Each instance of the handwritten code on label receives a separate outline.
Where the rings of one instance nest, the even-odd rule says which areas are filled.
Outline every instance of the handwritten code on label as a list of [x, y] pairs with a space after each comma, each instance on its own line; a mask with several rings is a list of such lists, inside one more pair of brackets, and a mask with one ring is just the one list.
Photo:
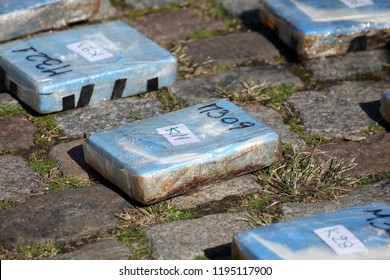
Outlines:
[[356, 237], [346, 228], [342, 225], [337, 225], [316, 229], [314, 231], [316, 235], [317, 235], [329, 246], [339, 255], [345, 255], [364, 252], [368, 251], [362, 242]]
[[373, 1], [371, 0], [339, 0], [342, 2], [350, 8], [356, 8], [365, 6], [374, 5]]
[[175, 124], [177, 125], [165, 126], [167, 127], [158, 128], [156, 129], [158, 133], [167, 139], [172, 145], [176, 146], [193, 143], [200, 142], [200, 139], [189, 129], [183, 124]]
[[113, 55], [105, 49], [101, 47], [92, 41], [88, 40], [83, 40], [85, 41], [82, 41], [66, 45], [66, 47], [91, 62], [97, 61], [100, 60], [107, 58], [114, 56]]

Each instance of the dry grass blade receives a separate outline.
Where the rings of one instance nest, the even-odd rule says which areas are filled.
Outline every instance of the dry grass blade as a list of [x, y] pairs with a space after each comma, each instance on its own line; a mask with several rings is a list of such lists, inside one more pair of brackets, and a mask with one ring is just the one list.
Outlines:
[[258, 176], [261, 182], [267, 190], [273, 191], [275, 195], [281, 197], [283, 201], [289, 201], [312, 202], [324, 199], [335, 199], [344, 194], [353, 187], [358, 184], [359, 180], [354, 177], [348, 175], [348, 171], [356, 166], [353, 160], [348, 162], [342, 161], [337, 161], [331, 158], [324, 160], [319, 160], [319, 156], [324, 154], [317, 149], [310, 152], [299, 152], [295, 149], [284, 155], [284, 160], [278, 167], [272, 166], [263, 170], [259, 171]]
[[180, 43], [173, 48], [172, 53], [176, 56], [178, 63], [178, 79], [190, 79], [199, 76], [209, 75], [213, 74], [212, 65], [213, 61], [209, 59], [204, 60], [202, 63], [196, 63], [190, 59], [186, 52], [187, 48], [182, 46]]
[[124, 228], [141, 229], [155, 224], [196, 218], [196, 215], [190, 212], [185, 212], [180, 210], [175, 206], [165, 202], [162, 202], [157, 204], [145, 207], [138, 207], [132, 208], [125, 212], [117, 215], [122, 221], [121, 227]]

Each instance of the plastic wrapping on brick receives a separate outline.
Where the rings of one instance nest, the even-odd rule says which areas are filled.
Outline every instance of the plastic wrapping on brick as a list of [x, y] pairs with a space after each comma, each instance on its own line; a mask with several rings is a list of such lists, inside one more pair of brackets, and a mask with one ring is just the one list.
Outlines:
[[386, 0], [282, 0], [278, 1], [270, 0], [260, 0], [260, 17], [263, 22], [277, 33], [280, 39], [289, 46], [294, 49], [301, 58], [308, 59], [343, 54], [353, 51], [357, 51], [382, 47], [390, 42], [390, 1]]
[[273, 224], [240, 233], [234, 237], [232, 248], [232, 254], [234, 258], [243, 259], [256, 259], [271, 260], [284, 259], [288, 260], [299, 259], [390, 259], [390, 207], [382, 202], [368, 205], [349, 208], [329, 213], [321, 214]]
[[52, 33], [7, 43], [0, 45], [0, 75], [9, 91], [35, 110], [40, 113], [50, 113], [133, 95], [153, 90], [173, 84], [176, 78], [177, 59], [169, 52], [126, 24], [120, 21], [113, 21], [100, 24], [87, 26], [75, 29]]
[[217, 101], [190, 107], [177, 111], [117, 127], [111, 130], [100, 132], [89, 137], [84, 144], [84, 156], [88, 164], [121, 189], [132, 198], [144, 204], [150, 204], [185, 192], [192, 188], [250, 172], [270, 165], [278, 159], [280, 146], [279, 135], [266, 125], [252, 117], [235, 105], [224, 100]]
[[0, 42], [13, 39], [24, 35], [28, 35], [36, 32], [64, 26], [68, 24], [89, 19], [99, 9], [100, 1], [98, 0], [2, 0], [0, 3]]
[[389, 123], [390, 123], [390, 90], [384, 93], [383, 94], [381, 100], [380, 108], [380, 112], [383, 118]]

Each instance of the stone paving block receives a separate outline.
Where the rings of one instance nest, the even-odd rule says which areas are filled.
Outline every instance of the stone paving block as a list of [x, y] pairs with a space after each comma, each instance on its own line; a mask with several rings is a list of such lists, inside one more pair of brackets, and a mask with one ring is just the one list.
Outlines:
[[85, 20], [91, 17], [99, 8], [99, 0], [25, 0], [3, 0], [0, 4], [0, 26], [2, 26], [0, 33], [0, 42], [37, 32], [67, 25], [67, 24]]
[[233, 250], [232, 254], [235, 258], [244, 259], [264, 259], [268, 260], [287, 259], [305, 259], [309, 260], [318, 259], [390, 259], [390, 240], [388, 236], [390, 232], [390, 207], [383, 203], [376, 203], [362, 206], [349, 208], [330, 213], [322, 214], [269, 225], [241, 233], [235, 236], [232, 246]]
[[284, 220], [294, 219], [300, 217], [318, 214], [321, 213], [334, 211], [344, 207], [351, 207], [378, 202], [384, 202], [388, 204], [390, 203], [390, 180], [386, 180], [367, 185], [353, 190], [336, 201], [325, 201], [313, 203], [284, 203], [281, 208], [283, 214]]
[[357, 52], [351, 53], [338, 57], [329, 57], [325, 59], [315, 59], [304, 62], [304, 65], [313, 72], [313, 77], [317, 80], [323, 80], [342, 79], [352, 75], [370, 73], [382, 70], [384, 66], [390, 62], [390, 51], [386, 49], [377, 49], [379, 50], [374, 50], [362, 52]]
[[89, 137], [84, 144], [84, 154], [86, 162], [110, 181], [118, 186], [132, 198], [144, 204], [150, 204], [187, 191], [192, 188], [253, 171], [268, 166], [277, 160], [279, 153], [279, 135], [263, 123], [255, 119], [238, 107], [227, 101], [221, 99], [214, 102], [202, 104], [134, 123], [127, 124], [108, 131], [97, 133]]
[[186, 0], [141, 0], [143, 1], [135, 0], [125, 0], [125, 3], [131, 5], [135, 10], [139, 10], [151, 7], [154, 8], [158, 8], [166, 5], [175, 3], [178, 4], [185, 4], [186, 2]]
[[125, 98], [104, 103], [97, 104], [81, 108], [78, 108], [67, 113], [56, 116], [55, 119], [61, 132], [67, 137], [72, 138], [82, 138], [96, 132], [109, 129], [114, 127], [120, 125], [140, 119], [159, 115], [163, 107], [157, 98], [150, 97], [152, 98]]
[[6, 105], [17, 104], [19, 104], [17, 100], [10, 94], [6, 92], [2, 92], [1, 87], [0, 85], [0, 108]]
[[7, 117], [3, 118], [0, 118], [0, 153], [5, 147], [10, 147], [24, 149], [28, 149], [34, 145], [34, 135], [38, 130], [36, 126], [25, 117], [21, 115], [15, 115]]
[[255, 62], [263, 62], [269, 64], [276, 64], [276, 58], [280, 56], [279, 52], [271, 42], [261, 34], [256, 32], [244, 32], [240, 33], [234, 33], [227, 35], [210, 38], [202, 40], [189, 42], [185, 52], [192, 62], [197, 63], [208, 61], [210, 65], [242, 65]]
[[177, 12], [165, 13], [159, 14], [155, 13], [147, 15], [135, 20], [128, 20], [127, 23], [149, 37], [159, 42], [170, 42], [182, 39], [186, 39], [191, 33], [202, 30], [212, 31], [225, 30], [225, 24], [221, 21], [208, 19], [198, 11], [191, 9], [184, 9]]
[[389, 90], [382, 94], [381, 100], [380, 111], [380, 112], [383, 118], [389, 123], [390, 123], [390, 90]]
[[194, 220], [178, 221], [154, 226], [147, 230], [146, 233], [152, 246], [152, 258], [162, 260], [187, 259], [192, 260], [198, 257], [207, 257], [211, 259], [226, 258], [230, 257], [230, 244], [235, 234], [250, 229], [250, 225], [245, 219], [245, 213], [227, 213], [223, 214], [216, 214], [207, 216]]
[[107, 239], [87, 244], [76, 250], [68, 253], [58, 255], [49, 259], [66, 260], [127, 260], [131, 253], [130, 249], [128, 247], [116, 240], [111, 239]]
[[13, 201], [19, 202], [32, 195], [39, 190], [40, 183], [38, 178], [35, 175], [33, 171], [30, 167], [28, 163], [24, 158], [17, 156], [8, 155], [0, 156], [0, 202]]
[[363, 176], [375, 174], [381, 172], [390, 172], [390, 133], [377, 133], [359, 142], [355, 142], [349, 141], [345, 142], [322, 145], [318, 147], [321, 151], [325, 152], [325, 156], [335, 158], [346, 161], [354, 160], [356, 166], [348, 172], [348, 174], [358, 176]]
[[95, 14], [88, 20], [91, 21], [97, 21], [113, 18], [118, 15], [117, 14], [118, 12], [116, 8], [112, 6], [111, 1], [109, 0], [100, 0], [100, 4], [99, 8]]
[[225, 199], [236, 197], [236, 198], [252, 193], [256, 192], [260, 190], [260, 184], [256, 181], [256, 177], [250, 174], [226, 180], [218, 183], [200, 187], [191, 192], [175, 197], [171, 200], [172, 204], [176, 206], [179, 210], [189, 210], [201, 206], [204, 212], [204, 205], [210, 205], [212, 208], [212, 204], [216, 203]]
[[271, 108], [265, 106], [247, 105], [243, 105], [244, 109], [253, 116], [258, 119], [264, 122], [277, 132], [280, 136], [282, 145], [291, 145], [297, 148], [301, 149], [306, 148], [306, 143], [294, 132], [290, 129], [288, 127], [284, 122], [280, 114], [275, 110]]
[[390, 3], [386, 0], [366, 1], [332, 0], [325, 1], [321, 0], [283, 0], [279, 1], [269, 0], [260, 0], [260, 16], [261, 20], [277, 33], [281, 40], [286, 44], [297, 51], [298, 55], [305, 59], [342, 54], [352, 51], [356, 51], [367, 50], [384, 46], [390, 41], [390, 22], [388, 21], [390, 14]]
[[288, 99], [288, 103], [293, 107], [294, 111], [302, 117], [304, 127], [308, 133], [316, 134], [331, 137], [352, 139], [368, 129], [368, 127], [375, 124], [382, 119], [379, 112], [380, 98], [382, 93], [390, 87], [390, 80], [383, 81], [367, 82], [347, 82], [322, 91], [315, 91], [299, 92], [294, 94]]
[[250, 28], [258, 28], [260, 23], [259, 12], [259, 0], [243, 0], [239, 1], [235, 0], [217, 0], [216, 3], [222, 6], [228, 13], [241, 19], [242, 19], [245, 24]]
[[219, 93], [221, 88], [226, 88], [239, 91], [243, 89], [243, 83], [245, 82], [257, 84], [264, 84], [264, 86], [276, 86], [284, 84], [292, 84], [300, 88], [303, 84], [300, 79], [285, 68], [281, 66], [258, 66], [256, 67], [239, 67], [232, 70], [226, 71], [214, 76], [199, 78], [191, 80], [179, 81], [168, 88], [169, 92], [182, 100], [185, 104], [193, 105], [214, 100], [221, 97]]
[[39, 113], [47, 113], [65, 110], [129, 96], [171, 85], [176, 80], [176, 58], [167, 51], [126, 24], [120, 21], [112, 21], [43, 35], [27, 39], [7, 43], [0, 46], [0, 54], [2, 58], [0, 65], [4, 75], [7, 88], [21, 100]]
[[49, 155], [58, 162], [59, 169], [63, 174], [68, 175], [74, 176], [84, 180], [89, 180], [95, 174], [94, 170], [86, 163], [84, 158], [82, 146], [84, 142], [83, 138], [78, 140], [72, 141], [54, 146], [51, 149]]
[[8, 249], [12, 249], [22, 245], [30, 245], [36, 243], [67, 243], [79, 241], [79, 240], [114, 230], [118, 226], [120, 222], [116, 215], [122, 212], [130, 206], [129, 202], [118, 193], [102, 185], [95, 185], [87, 187], [58, 192], [49, 193], [29, 200], [21, 204], [0, 211], [0, 242]]

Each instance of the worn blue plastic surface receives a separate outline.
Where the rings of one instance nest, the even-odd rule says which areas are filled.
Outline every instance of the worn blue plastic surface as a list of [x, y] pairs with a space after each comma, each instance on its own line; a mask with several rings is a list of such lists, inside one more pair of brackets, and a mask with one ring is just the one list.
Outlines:
[[64, 0], [2, 0], [0, 3], [0, 15], [8, 14], [19, 10], [32, 9], [54, 3], [59, 2]]
[[270, 0], [260, 0], [260, 16], [263, 22], [264, 22], [278, 33], [279, 37], [289, 46], [296, 49], [299, 55], [305, 58], [310, 58], [345, 53], [352, 50], [360, 50], [379, 47], [386, 45], [390, 40], [390, 1], [386, 0], [282, 0], [278, 1]]
[[65, 25], [69, 23], [85, 20], [91, 17], [99, 8], [99, 0], [0, 0], [0, 42], [12, 39], [39, 31], [51, 29]]
[[247, 173], [269, 165], [277, 160], [279, 148], [279, 135], [263, 123], [255, 119], [233, 104], [224, 100], [217, 101], [199, 105], [122, 126], [106, 131], [97, 133], [89, 137], [84, 144], [84, 155], [87, 163], [137, 201], [147, 204], [161, 200], [184, 192], [194, 187], [231, 177], [235, 175]]
[[380, 112], [383, 118], [389, 123], [390, 123], [390, 90], [389, 90], [382, 95], [380, 108]]
[[20, 40], [0, 45], [0, 66], [3, 78], [8, 89], [24, 102], [40, 113], [49, 113], [137, 94], [144, 92], [171, 85], [176, 79], [176, 58], [167, 51], [134, 29], [119, 20], [35, 37], [30, 39]]
[[[246, 259], [265, 259], [269, 260], [280, 259], [390, 259], [390, 207], [382, 203], [374, 204], [350, 208], [330, 213], [316, 215], [270, 225], [243, 232], [235, 236], [233, 243], [233, 254], [235, 258]], [[338, 253], [315, 233], [314, 230], [330, 227], [340, 228], [341, 225], [351, 232], [363, 245], [368, 250], [359, 252], [342, 254]], [[341, 250], [352, 250], [353, 246], [357, 246], [358, 241], [351, 242], [348, 238], [347, 234], [340, 234], [341, 230], [330, 230], [325, 233], [331, 242]]]

